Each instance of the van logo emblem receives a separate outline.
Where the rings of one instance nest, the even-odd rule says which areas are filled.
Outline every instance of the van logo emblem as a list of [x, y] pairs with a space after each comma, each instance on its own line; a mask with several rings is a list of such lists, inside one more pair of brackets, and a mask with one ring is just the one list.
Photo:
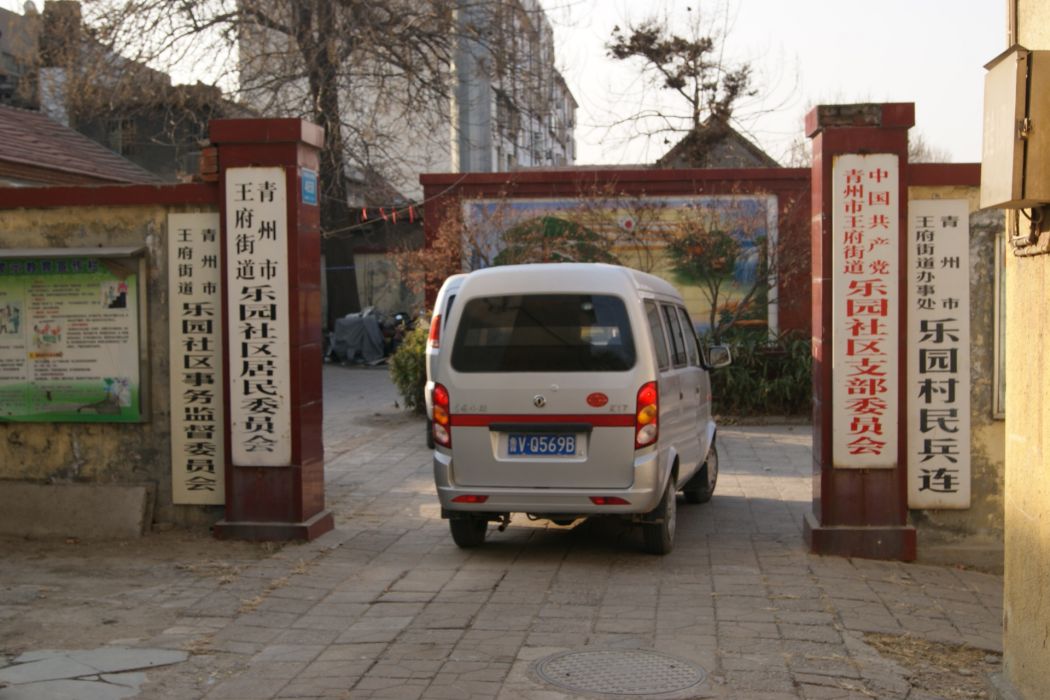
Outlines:
[[587, 395], [586, 402], [591, 406], [597, 408], [605, 406], [608, 402], [608, 396], [600, 392], [595, 392]]
[[537, 408], [544, 408], [547, 402], [544, 396], [540, 395], [533, 396], [533, 405]]

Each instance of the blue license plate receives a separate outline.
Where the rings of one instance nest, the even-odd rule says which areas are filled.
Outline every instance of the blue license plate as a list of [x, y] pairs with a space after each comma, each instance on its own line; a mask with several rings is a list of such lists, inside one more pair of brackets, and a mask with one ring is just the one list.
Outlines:
[[569, 456], [576, 455], [577, 435], [561, 434], [509, 434], [508, 439], [508, 456]]

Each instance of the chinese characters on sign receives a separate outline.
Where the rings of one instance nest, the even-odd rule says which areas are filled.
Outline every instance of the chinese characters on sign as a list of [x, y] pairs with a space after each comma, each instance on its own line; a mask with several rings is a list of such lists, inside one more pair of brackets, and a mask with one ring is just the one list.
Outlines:
[[61, 257], [0, 257], [0, 421], [134, 422], [142, 419], [140, 400], [140, 355], [138, 274], [140, 258], [121, 255], [113, 258], [84, 255]]
[[219, 214], [201, 213], [197, 214], [170, 214], [168, 218], [169, 322], [173, 502], [183, 504], [224, 504], [224, 421], [221, 343], [222, 337]]
[[228, 340], [232, 463], [241, 466], [286, 466], [291, 461], [290, 383], [290, 344], [287, 199], [286, 174], [282, 168], [229, 168], [226, 172], [226, 204], [227, 304], [229, 313]]
[[969, 271], [969, 210], [967, 200], [923, 200], [911, 202], [909, 207], [908, 352], [908, 495], [910, 508], [968, 508], [970, 504], [970, 370], [969, 347], [970, 332]]
[[837, 157], [833, 167], [832, 269], [833, 411], [833, 463], [836, 468], [894, 468], [897, 462], [899, 351], [899, 249], [900, 244], [898, 156], [890, 154], [859, 155], [849, 154]]

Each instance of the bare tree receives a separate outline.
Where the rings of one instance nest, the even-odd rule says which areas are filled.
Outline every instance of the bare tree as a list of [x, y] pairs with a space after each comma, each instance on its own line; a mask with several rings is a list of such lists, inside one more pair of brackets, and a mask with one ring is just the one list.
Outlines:
[[678, 107], [657, 103], [655, 107], [647, 105], [623, 121], [631, 121], [644, 136], [693, 132], [710, 119], [728, 124], [739, 101], [756, 94], [752, 87], [752, 66], [748, 63], [733, 64], [726, 59], [724, 52], [725, 33], [716, 31], [705, 22], [699, 11], [687, 8], [689, 18], [681, 34], [669, 18], [652, 17], [637, 23], [628, 24], [626, 28], [614, 27], [611, 40], [607, 44], [608, 55], [616, 60], [637, 62], [647, 86], [671, 93]]
[[[102, 61], [205, 74], [232, 97], [255, 107], [262, 114], [305, 118], [325, 128], [325, 142], [320, 166], [322, 235], [340, 235], [353, 230], [352, 210], [357, 204], [398, 204], [392, 181], [416, 176], [405, 172], [407, 156], [398, 146], [401, 134], [417, 129], [422, 143], [428, 135], [442, 133], [434, 124], [444, 118], [444, 146], [447, 152], [448, 107], [454, 0], [215, 0], [194, 3], [181, 0], [86, 0], [84, 10], [89, 42], [104, 49]], [[116, 80], [94, 81], [86, 73], [76, 82], [79, 93], [86, 95], [91, 85], [99, 86], [98, 96], [115, 101], [141, 90], [140, 69], [117, 72]]]

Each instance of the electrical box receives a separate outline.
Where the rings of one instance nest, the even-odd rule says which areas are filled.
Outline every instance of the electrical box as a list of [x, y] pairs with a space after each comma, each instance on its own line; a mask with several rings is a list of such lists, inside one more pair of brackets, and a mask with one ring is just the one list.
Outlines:
[[986, 65], [984, 104], [984, 122], [980, 201], [981, 208], [1028, 208], [1050, 203], [1050, 51], [1031, 51], [1015, 45]]

